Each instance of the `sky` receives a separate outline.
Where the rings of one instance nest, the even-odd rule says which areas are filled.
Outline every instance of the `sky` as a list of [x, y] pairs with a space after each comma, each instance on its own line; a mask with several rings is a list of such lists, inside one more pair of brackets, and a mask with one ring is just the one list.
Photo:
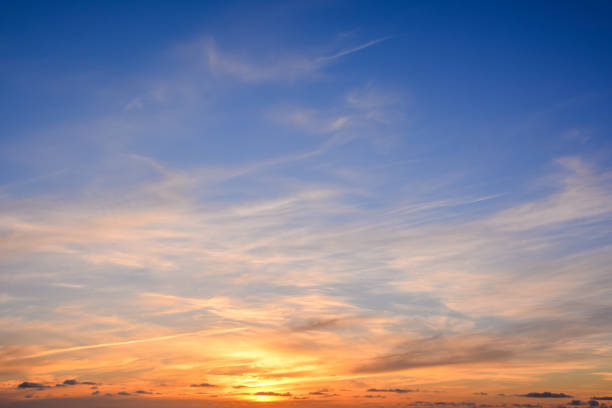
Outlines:
[[605, 1], [281, 1], [101, 1], [4, 1], [0, 21], [0, 407], [253, 407], [559, 408], [612, 407], [612, 3]]

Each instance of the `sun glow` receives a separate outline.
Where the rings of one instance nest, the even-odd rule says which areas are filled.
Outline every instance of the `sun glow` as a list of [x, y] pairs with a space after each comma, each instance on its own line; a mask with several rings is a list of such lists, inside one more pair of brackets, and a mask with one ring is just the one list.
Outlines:
[[275, 396], [267, 395], [252, 395], [247, 398], [247, 399], [254, 402], [266, 402], [277, 401], [281, 399], [286, 398], [284, 397]]

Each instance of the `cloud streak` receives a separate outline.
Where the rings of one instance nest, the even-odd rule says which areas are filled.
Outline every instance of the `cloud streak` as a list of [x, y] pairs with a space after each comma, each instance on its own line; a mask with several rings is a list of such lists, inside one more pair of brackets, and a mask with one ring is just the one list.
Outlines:
[[321, 62], [328, 61], [336, 59], [352, 54], [370, 47], [380, 43], [388, 40], [393, 37], [384, 37], [382, 38], [376, 39], [365, 43], [358, 46], [341, 51], [335, 54], [330, 56], [322, 57], [317, 58], [317, 61]]
[[[203, 47], [208, 65], [214, 74], [222, 74], [234, 77], [246, 82], [257, 82], [287, 80], [293, 81], [300, 78], [313, 76], [326, 65], [334, 61], [363, 50], [388, 40], [393, 37], [384, 37], [364, 43], [358, 46], [346, 49], [329, 56], [318, 57], [314, 58], [306, 55], [297, 55], [275, 56], [276, 64], [270, 64], [245, 59], [220, 51], [212, 37], [206, 40]], [[135, 99], [126, 105], [126, 109], [133, 109], [142, 107], [141, 99]]]
[[230, 333], [242, 330], [244, 328], [230, 328], [232, 329], [210, 330], [205, 330], [193, 332], [183, 333], [173, 335], [123, 341], [108, 343], [103, 343], [83, 346], [79, 346], [48, 350], [21, 357], [19, 359], [29, 359], [42, 357], [57, 354], [67, 353], [75, 351], [89, 350], [93, 349], [102, 348], [113, 347], [136, 344], [143, 343], [165, 341], [187, 336], [198, 335], [211, 336]]

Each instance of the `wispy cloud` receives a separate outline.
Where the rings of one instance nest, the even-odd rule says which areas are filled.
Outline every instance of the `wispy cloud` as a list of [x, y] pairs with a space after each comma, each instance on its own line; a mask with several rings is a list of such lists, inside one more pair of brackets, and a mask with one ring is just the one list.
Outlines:
[[317, 61], [328, 61], [343, 57], [354, 53], [388, 40], [393, 37], [384, 37], [379, 39], [378, 39], [367, 42], [358, 46], [341, 51], [335, 54], [330, 56], [322, 57], [317, 58]]
[[[96, 397], [123, 395], [126, 406], [162, 392], [185, 399], [201, 398], [246, 406], [255, 400], [297, 403], [298, 399], [371, 402], [370, 397], [414, 407], [493, 407], [497, 388], [513, 398], [528, 395], [522, 384], [572, 371], [589, 379], [590, 395], [605, 395], [612, 355], [609, 318], [612, 312], [609, 229], [612, 222], [611, 171], [585, 155], [561, 156], [523, 185], [517, 176], [505, 184], [462, 179], [445, 135], [424, 147], [420, 139], [445, 133], [411, 126], [411, 97], [391, 80], [344, 76], [326, 68], [356, 61], [349, 56], [369, 52], [392, 37], [341, 45], [262, 47], [218, 36], [177, 48], [146, 68], [95, 92], [109, 109], [49, 125], [14, 149], [40, 175], [0, 186], [0, 305], [0, 404], [5, 391], [10, 398], [68, 395], [76, 401], [91, 389], [62, 383], [67, 378], [96, 380]], [[449, 390], [471, 396], [478, 389], [492, 390], [477, 399], [487, 406], [468, 401], [436, 401], [439, 393]], [[417, 392], [425, 401], [406, 401]]]
[[[32, 253], [77, 265], [90, 276], [76, 278], [64, 270], [52, 273], [52, 282], [79, 281], [104, 293], [116, 284], [125, 295], [109, 312], [123, 317], [115, 321], [93, 320], [102, 298], [74, 300], [53, 311], [65, 321], [53, 327], [17, 319], [2, 325], [16, 336], [34, 329], [51, 333], [74, 327], [74, 321], [92, 321], [98, 337], [112, 335], [113, 341], [44, 349], [37, 343], [2, 357], [3, 365], [13, 372], [79, 369], [85, 363], [101, 372], [116, 370], [138, 345], [144, 353], [151, 342], [174, 362], [151, 378], [178, 378], [179, 373], [205, 372], [219, 388], [238, 382], [250, 386], [249, 375], [269, 378], [267, 384], [289, 384], [306, 377], [315, 384], [334, 376], [337, 382], [372, 376], [374, 389], [396, 389], [375, 380], [393, 373], [411, 372], [422, 382], [439, 381], [443, 378], [487, 378], [487, 367], [519, 361], [523, 377], [527, 366], [531, 375], [576, 367], [597, 369], [607, 345], [601, 317], [605, 315], [605, 289], [607, 250], [564, 255], [574, 257], [572, 262], [539, 260], [540, 275], [529, 276], [508, 267], [515, 261], [504, 257], [504, 252], [529, 258], [536, 248], [562, 247], [567, 232], [558, 225], [577, 221], [577, 217], [548, 217], [559, 207], [574, 208], [575, 190], [598, 204], [578, 219], [609, 217], [606, 175], [578, 158], [560, 160], [562, 173], [553, 173], [552, 189], [527, 203], [521, 202], [476, 217], [456, 218], [452, 224], [440, 223], [440, 216], [451, 209], [464, 211], [500, 196], [442, 199], [418, 203], [400, 203], [388, 208], [365, 209], [349, 203], [346, 197], [356, 193], [347, 186], [278, 184], [278, 197], [252, 195], [248, 200], [223, 202], [201, 198], [198, 187], [211, 185], [231, 190], [232, 177], [210, 178], [205, 170], [186, 173], [143, 158], [131, 158], [144, 166], [159, 166], [159, 178], [132, 191], [131, 199], [95, 205], [86, 198], [68, 206], [14, 207], [3, 220], [4, 229], [11, 232], [11, 257]], [[528, 228], [521, 215], [521, 228], [509, 228], [508, 214], [522, 214], [527, 206], [543, 212], [536, 225], [555, 226], [555, 230]], [[564, 322], [549, 320], [571, 300], [578, 305]], [[599, 352], [572, 362], [583, 343], [598, 344]], [[179, 329], [195, 325], [237, 326], [208, 331]], [[153, 370], [154, 361], [131, 362], [125, 367]], [[442, 367], [456, 367], [452, 375], [418, 371]], [[103, 260], [109, 274], [102, 283], [95, 275]], [[589, 271], [578, 287], [575, 278], [576, 268]], [[92, 353], [83, 364], [70, 358], [71, 354]], [[153, 291], [147, 275], [167, 283]], [[114, 330], [129, 330], [137, 334], [117, 339]], [[598, 224], [584, 223], [587, 232], [602, 233]], [[562, 349], [568, 361], [558, 363], [553, 355]], [[495, 268], [505, 272], [490, 274], [490, 259], [498, 259]], [[352, 220], [338, 223], [337, 218], [353, 213]], [[125, 310], [132, 310], [139, 315], [138, 325]], [[170, 335], [137, 335], [159, 332], [161, 326]], [[20, 363], [23, 359], [41, 361], [41, 365]], [[198, 354], [210, 347], [216, 355]], [[508, 378], [520, 373], [505, 368]], [[256, 180], [248, 171], [239, 177]], [[351, 343], [350, 356], [341, 351]], [[374, 284], [370, 273], [383, 270], [378, 273]], [[264, 166], [257, 177], [269, 174]], [[214, 283], [216, 291], [205, 290]], [[186, 346], [176, 349], [175, 341]], [[253, 296], [253, 286], [261, 292]], [[541, 351], [546, 344], [551, 352]]]
[[129, 340], [110, 343], [103, 343], [91, 345], [70, 347], [66, 348], [48, 350], [21, 357], [21, 359], [28, 359], [42, 357], [57, 354], [77, 351], [119, 346], [143, 343], [163, 341], [175, 339], [181, 337], [192, 335], [215, 335], [233, 332], [243, 330], [242, 328], [230, 328], [232, 329], [227, 329], [207, 331], [202, 331], [176, 334], [167, 336], [156, 337], [144, 339]]
[[263, 62], [264, 58], [256, 59], [248, 59], [239, 57], [220, 50], [213, 39], [209, 38], [205, 41], [203, 47], [209, 66], [214, 73], [232, 76], [247, 82], [278, 81], [294, 80], [306, 77], [311, 77], [328, 64], [343, 57], [350, 55], [390, 39], [392, 37], [385, 37], [364, 43], [358, 46], [346, 49], [329, 56], [315, 57], [305, 54], [274, 55], [274, 64]]

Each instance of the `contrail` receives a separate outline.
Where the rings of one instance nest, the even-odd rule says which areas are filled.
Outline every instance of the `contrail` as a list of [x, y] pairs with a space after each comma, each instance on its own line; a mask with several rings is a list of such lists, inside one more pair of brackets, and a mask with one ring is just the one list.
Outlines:
[[345, 50], [338, 53], [334, 55], [325, 57], [321, 57], [317, 59], [318, 62], [322, 61], [326, 61], [338, 58], [347, 55], [351, 54], [379, 43], [387, 40], [392, 37], [383, 37], [385, 38], [376, 39], [351, 49]]
[[117, 346], [159, 341], [169, 340], [181, 337], [199, 334], [212, 335], [223, 334], [243, 330], [245, 328], [234, 328], [230, 329], [225, 329], [208, 331], [204, 330], [200, 331], [184, 333], [166, 336], [141, 339], [129, 340], [117, 342], [96, 344], [92, 345], [79, 346], [64, 348], [48, 350], [22, 357], [18, 357], [14, 359], [27, 359], [51, 355], [75, 351]]

